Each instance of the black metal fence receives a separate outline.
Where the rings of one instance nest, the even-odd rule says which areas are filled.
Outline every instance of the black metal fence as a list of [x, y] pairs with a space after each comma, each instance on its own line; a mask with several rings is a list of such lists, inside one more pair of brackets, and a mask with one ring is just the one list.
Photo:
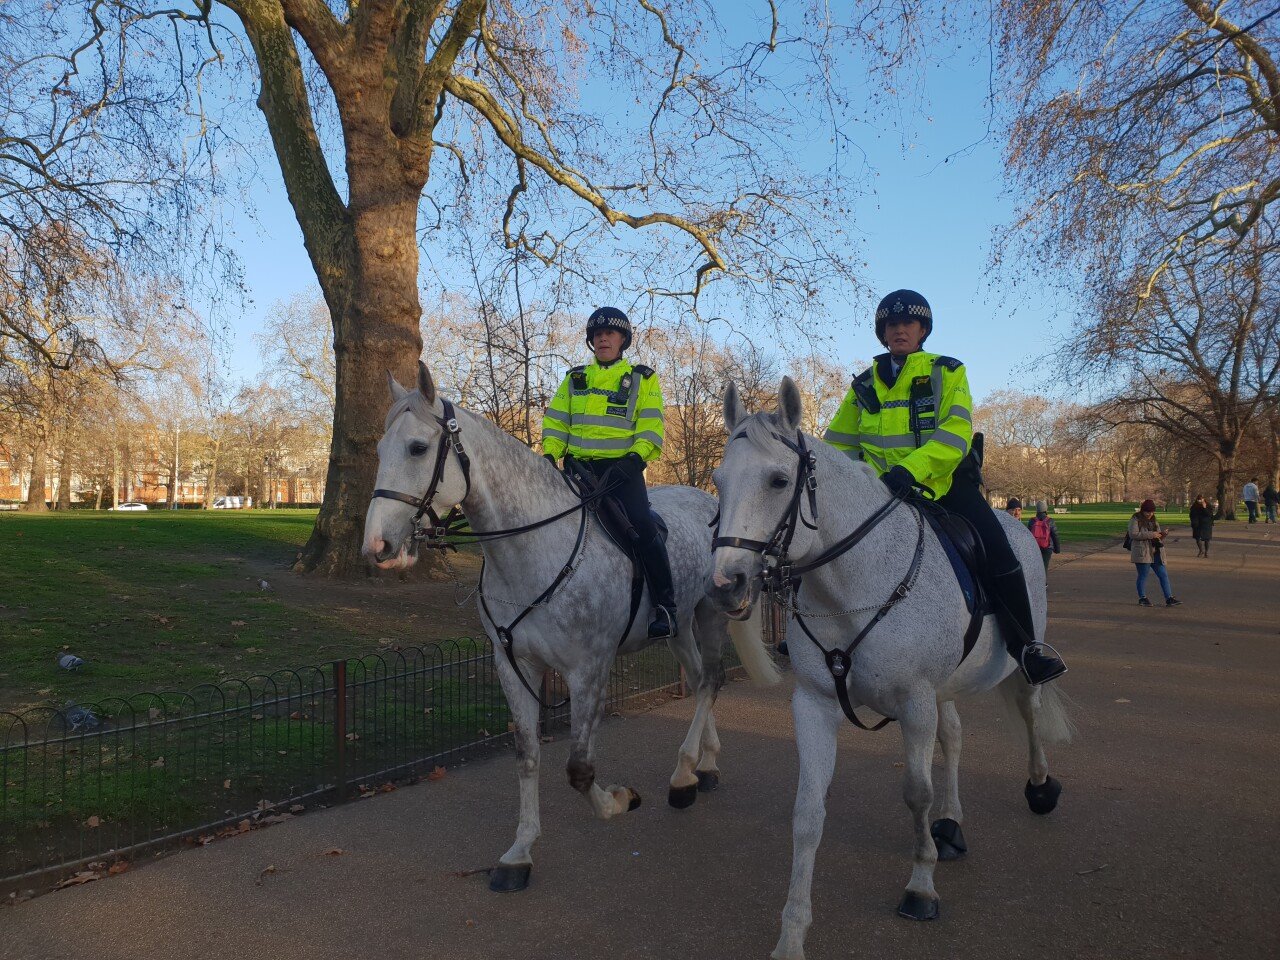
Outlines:
[[[148, 693], [91, 704], [0, 713], [0, 890], [29, 888], [91, 862], [100, 870], [149, 850], [184, 841], [197, 843], [290, 817], [310, 805], [339, 803], [480, 753], [509, 738], [509, 716], [487, 640], [462, 639], [199, 687], [184, 693]], [[610, 681], [609, 709], [680, 686], [680, 670], [663, 645], [615, 662]], [[554, 676], [545, 683], [548, 704], [563, 698], [563, 681]], [[568, 706], [543, 716], [544, 730], [567, 722]]]

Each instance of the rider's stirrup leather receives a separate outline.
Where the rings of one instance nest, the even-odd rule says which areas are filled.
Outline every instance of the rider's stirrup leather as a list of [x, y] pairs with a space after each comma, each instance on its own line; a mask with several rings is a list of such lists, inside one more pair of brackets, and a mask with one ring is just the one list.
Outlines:
[[676, 617], [674, 609], [658, 605], [655, 609], [655, 614], [648, 627], [648, 637], [655, 640], [667, 638], [673, 634], [676, 626]]
[[[1046, 643], [1038, 642], [1024, 646], [1020, 658], [1020, 666], [1024, 675], [1030, 684], [1034, 686], [1049, 682], [1067, 673], [1067, 668], [1055, 649]], [[1052, 655], [1047, 655], [1044, 650], [1050, 651]]]

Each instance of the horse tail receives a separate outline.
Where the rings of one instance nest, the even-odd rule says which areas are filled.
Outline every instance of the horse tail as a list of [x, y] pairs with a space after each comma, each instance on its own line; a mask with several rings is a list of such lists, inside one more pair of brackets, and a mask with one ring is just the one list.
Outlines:
[[726, 618], [730, 638], [741, 663], [754, 683], [761, 686], [768, 686], [776, 684], [781, 681], [781, 674], [763, 640], [761, 605], [757, 601], [749, 618], [741, 621]]
[[1034, 706], [1036, 717], [1036, 728], [1044, 744], [1068, 744], [1079, 730], [1069, 714], [1074, 704], [1057, 683], [1031, 688], [1020, 672], [1015, 670], [1000, 683], [997, 688], [1008, 724], [1011, 728], [1022, 732], [1022, 741], [1026, 741], [1026, 727], [1019, 704], [1027, 700]]

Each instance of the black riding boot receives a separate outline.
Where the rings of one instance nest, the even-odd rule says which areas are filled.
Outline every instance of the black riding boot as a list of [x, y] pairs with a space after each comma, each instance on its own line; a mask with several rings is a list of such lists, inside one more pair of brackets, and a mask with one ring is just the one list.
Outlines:
[[656, 534], [648, 543], [640, 544], [640, 556], [649, 588], [653, 609], [653, 617], [648, 627], [648, 636], [652, 639], [666, 638], [675, 632], [677, 620], [673, 583], [665, 541]]
[[1048, 682], [1062, 675], [1067, 669], [1062, 660], [1052, 654], [1036, 639], [1028, 592], [1021, 565], [1009, 571], [991, 577], [1001, 623], [1004, 628], [1007, 650], [1020, 666], [1029, 683], [1036, 685]]

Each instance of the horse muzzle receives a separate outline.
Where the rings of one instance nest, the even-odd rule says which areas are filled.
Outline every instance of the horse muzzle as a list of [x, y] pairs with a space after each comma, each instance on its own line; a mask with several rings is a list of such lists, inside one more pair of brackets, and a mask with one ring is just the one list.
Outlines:
[[368, 561], [378, 568], [383, 570], [404, 569], [412, 566], [416, 561], [416, 551], [411, 550], [405, 542], [395, 545], [381, 538], [372, 538], [365, 543], [362, 552]]
[[718, 569], [713, 574], [710, 584], [706, 592], [713, 605], [732, 619], [745, 621], [750, 616], [752, 607], [759, 594], [760, 586], [758, 578], [750, 578], [743, 570], [722, 572]]

